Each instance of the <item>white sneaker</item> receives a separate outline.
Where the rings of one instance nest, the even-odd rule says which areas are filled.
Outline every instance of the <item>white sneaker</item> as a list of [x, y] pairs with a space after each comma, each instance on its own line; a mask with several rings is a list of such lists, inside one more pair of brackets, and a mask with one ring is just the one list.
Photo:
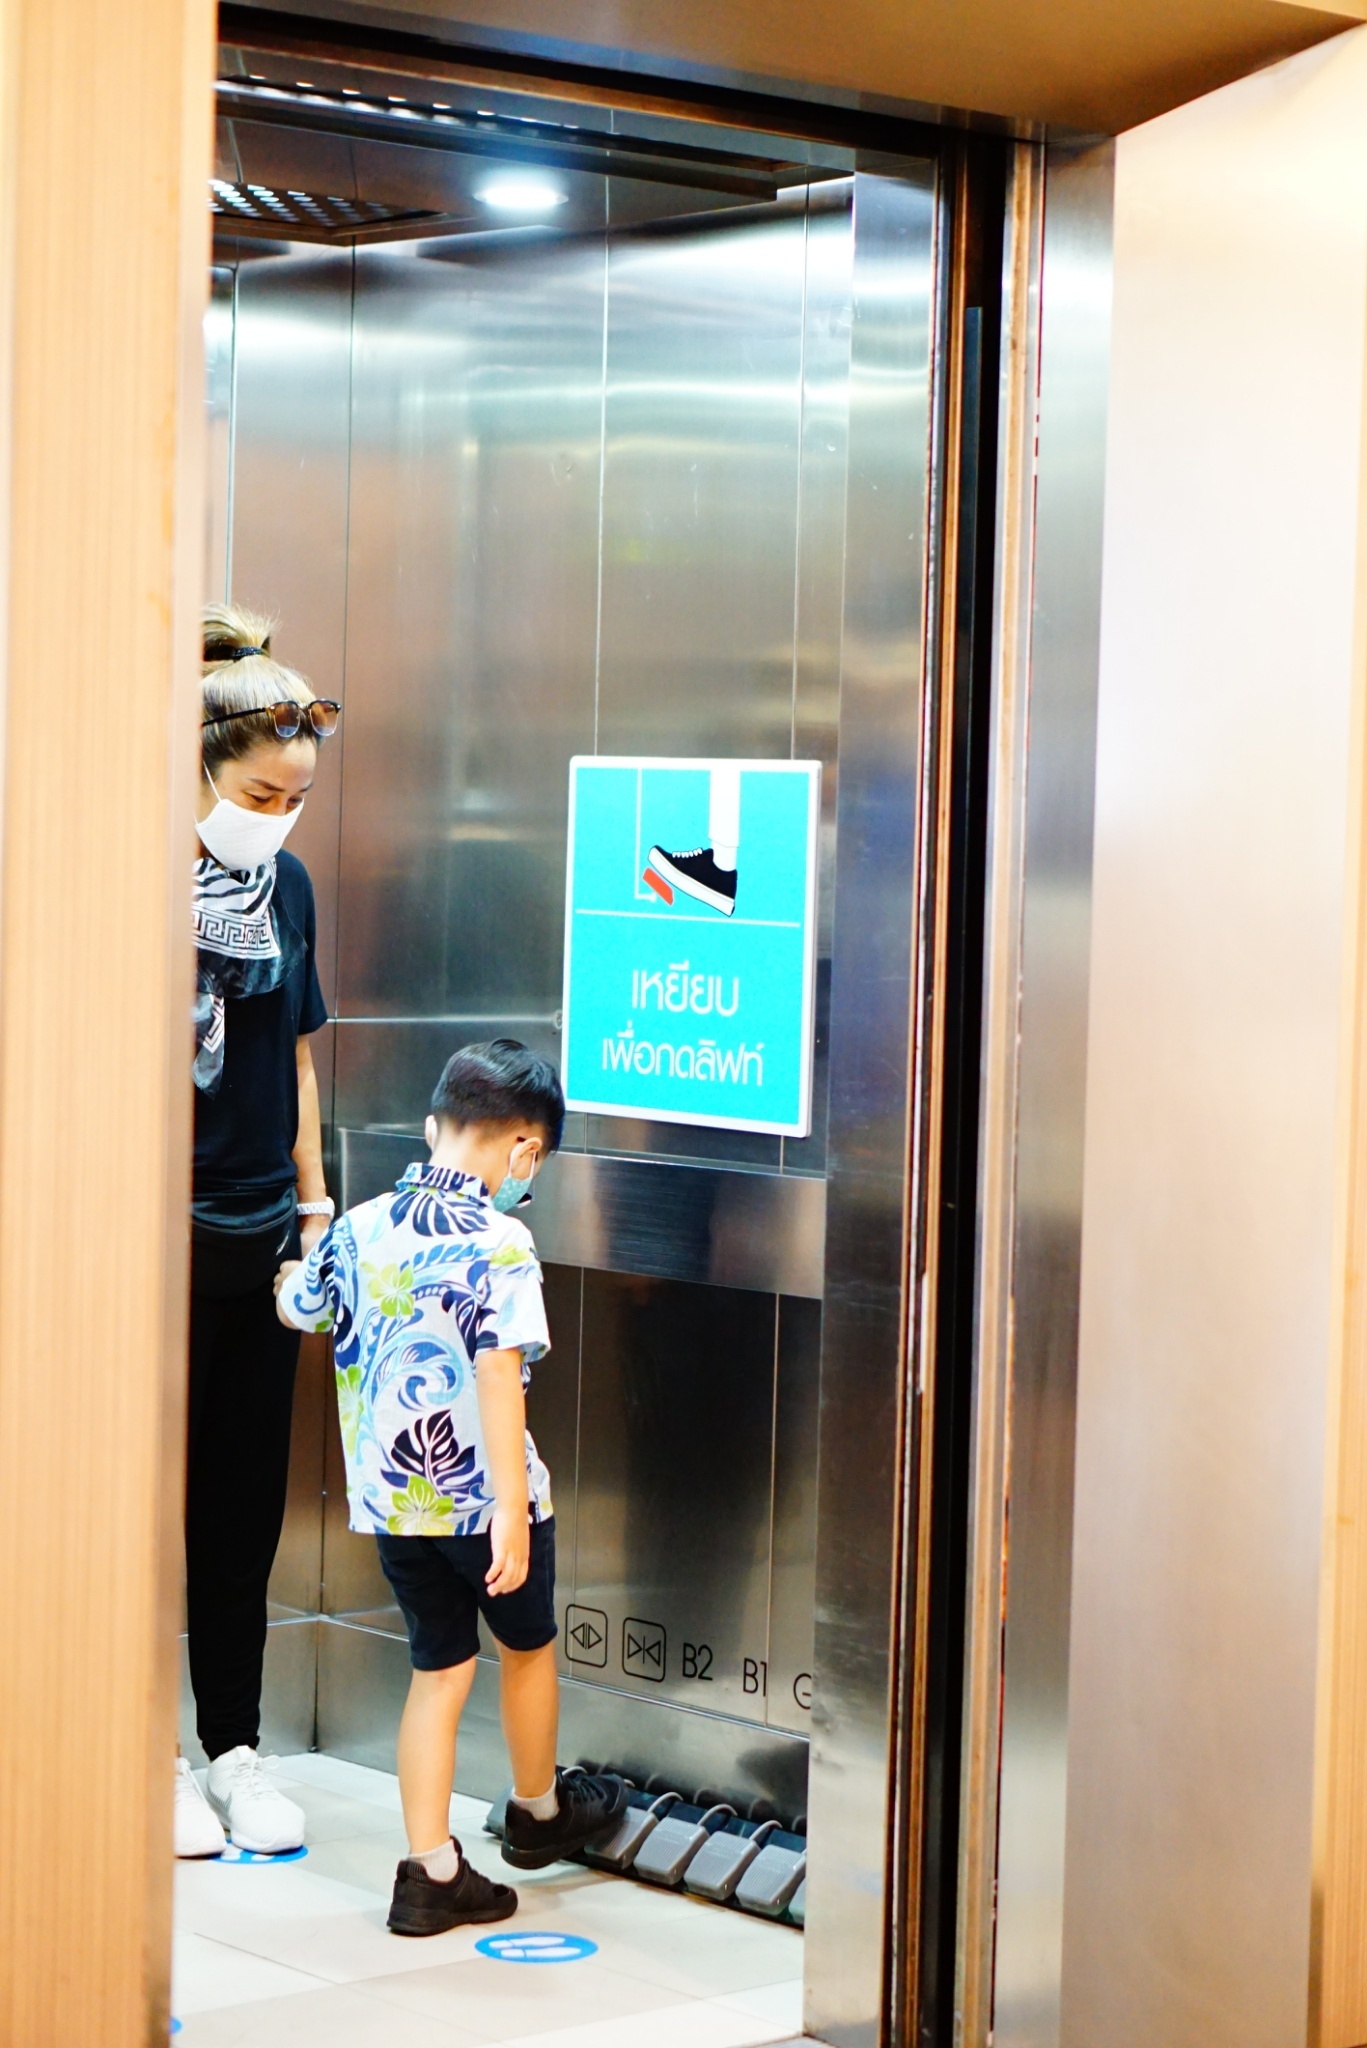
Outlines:
[[262, 1760], [255, 1750], [243, 1745], [212, 1760], [208, 1772], [208, 1799], [228, 1829], [234, 1846], [261, 1854], [278, 1854], [299, 1848], [304, 1840], [305, 1813], [268, 1781], [266, 1764], [275, 1765], [276, 1758]]
[[220, 1856], [228, 1844], [224, 1832], [194, 1776], [187, 1758], [177, 1757], [176, 1764], [174, 1811], [174, 1851], [177, 1858], [202, 1858]]

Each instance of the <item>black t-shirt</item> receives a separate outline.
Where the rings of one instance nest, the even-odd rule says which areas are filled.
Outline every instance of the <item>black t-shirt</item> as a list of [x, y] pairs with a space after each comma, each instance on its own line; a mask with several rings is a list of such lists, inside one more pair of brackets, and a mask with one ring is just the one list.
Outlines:
[[226, 1000], [223, 1074], [217, 1092], [210, 1096], [196, 1090], [193, 1213], [195, 1223], [236, 1231], [269, 1229], [282, 1213], [289, 1213], [298, 1174], [292, 1156], [298, 1133], [297, 1039], [318, 1030], [328, 1018], [315, 965], [315, 908], [311, 882], [302, 862], [283, 849], [278, 856], [274, 904], [278, 919], [294, 928], [304, 941], [302, 953], [281, 985], [268, 993]]

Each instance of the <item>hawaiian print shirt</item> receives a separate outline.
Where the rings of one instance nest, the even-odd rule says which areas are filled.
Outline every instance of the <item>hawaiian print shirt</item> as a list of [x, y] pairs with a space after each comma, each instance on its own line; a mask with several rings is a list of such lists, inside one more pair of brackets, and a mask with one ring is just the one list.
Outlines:
[[[530, 1234], [514, 1217], [496, 1212], [482, 1181], [453, 1169], [413, 1164], [392, 1192], [349, 1211], [337, 1220], [282, 1287], [280, 1301], [289, 1320], [305, 1332], [333, 1332], [335, 1368], [352, 1530], [395, 1535], [465, 1536], [486, 1530], [495, 1506], [479, 1414], [474, 1365], [481, 1350], [521, 1350], [524, 1386], [549, 1345], [538, 1261]], [[552, 1515], [548, 1473], [529, 1433], [526, 1439], [529, 1502], [536, 1522]]]

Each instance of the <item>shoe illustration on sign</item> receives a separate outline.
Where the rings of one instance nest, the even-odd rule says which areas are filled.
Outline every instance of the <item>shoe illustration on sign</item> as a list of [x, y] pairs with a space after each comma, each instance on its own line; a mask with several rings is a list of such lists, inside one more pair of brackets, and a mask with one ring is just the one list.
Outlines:
[[622, 1666], [625, 1673], [655, 1682], [661, 1682], [665, 1676], [667, 1639], [665, 1629], [654, 1622], [628, 1617], [623, 1625]]
[[606, 1666], [608, 1642], [608, 1617], [603, 1611], [571, 1604], [566, 1611], [565, 1630], [567, 1656], [571, 1661], [599, 1668]]
[[714, 765], [709, 772], [709, 843], [686, 851], [669, 851], [657, 843], [651, 845], [643, 880], [667, 906], [673, 906], [675, 890], [729, 917], [734, 914], [737, 896], [741, 805], [741, 764]]

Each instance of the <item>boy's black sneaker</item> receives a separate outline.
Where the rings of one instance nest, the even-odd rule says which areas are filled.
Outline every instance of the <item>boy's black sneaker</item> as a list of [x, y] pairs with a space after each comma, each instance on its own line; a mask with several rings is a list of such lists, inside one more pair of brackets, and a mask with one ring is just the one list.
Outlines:
[[459, 1869], [454, 1879], [443, 1883], [433, 1880], [422, 1863], [405, 1858], [398, 1866], [387, 1924], [389, 1931], [406, 1936], [432, 1936], [466, 1924], [497, 1922], [511, 1917], [517, 1911], [517, 1894], [511, 1887], [492, 1881], [473, 1868], [462, 1849]]
[[557, 1769], [558, 1812], [546, 1822], [535, 1819], [527, 1808], [510, 1799], [507, 1806], [502, 1851], [503, 1859], [519, 1869], [538, 1869], [556, 1861], [567, 1859], [612, 1831], [627, 1806], [628, 1788], [620, 1778], [610, 1775], [595, 1776], [575, 1771], [572, 1775]]

